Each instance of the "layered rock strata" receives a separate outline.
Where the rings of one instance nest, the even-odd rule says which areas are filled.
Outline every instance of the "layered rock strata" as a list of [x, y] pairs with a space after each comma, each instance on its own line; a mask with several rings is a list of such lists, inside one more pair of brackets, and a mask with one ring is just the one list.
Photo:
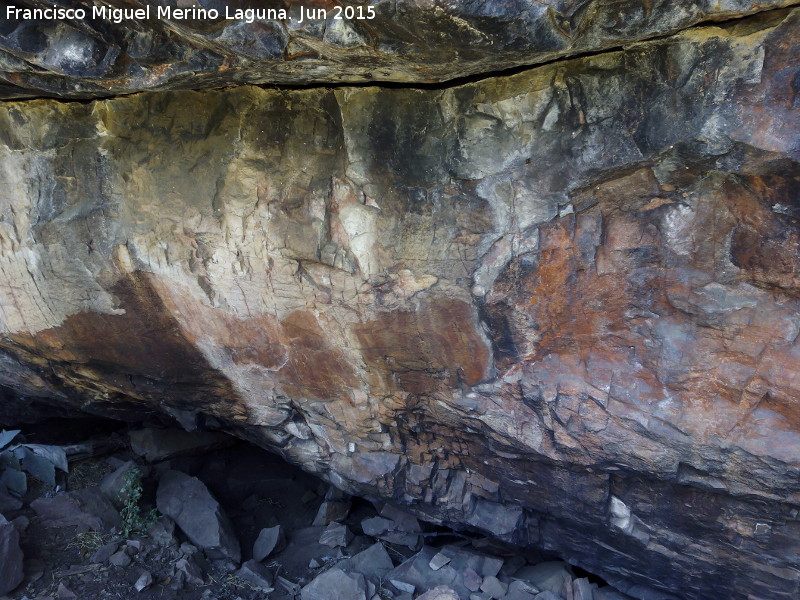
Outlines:
[[133, 420], [161, 410], [188, 427], [223, 428], [253, 440], [350, 492], [402, 503], [427, 519], [475, 528], [511, 542], [548, 549], [643, 598], [655, 587], [686, 599], [795, 599], [800, 593], [800, 209], [798, 48], [800, 9], [691, 30], [668, 38], [448, 89], [339, 88], [284, 91], [246, 87], [223, 91], [146, 94], [89, 103], [9, 102], [0, 107], [0, 379], [21, 405], [47, 403]]
[[[666, 35], [705, 21], [719, 21], [795, 4], [797, 0], [648, 0], [617, 2], [598, 0], [382, 0], [360, 1], [316, 0], [103, 0], [98, 2], [17, 0], [3, 7], [0, 16], [0, 98], [51, 96], [69, 98], [101, 97], [144, 90], [193, 89], [242, 84], [307, 85], [311, 83], [407, 82], [430, 83], [542, 62], [564, 56], [601, 50], [648, 38]], [[66, 11], [78, 9], [85, 12], [35, 13], [55, 9]]]

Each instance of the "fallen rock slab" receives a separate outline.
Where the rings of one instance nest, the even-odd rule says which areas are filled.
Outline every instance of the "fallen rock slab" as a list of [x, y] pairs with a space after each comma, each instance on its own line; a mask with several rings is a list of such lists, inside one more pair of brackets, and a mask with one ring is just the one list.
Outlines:
[[201, 455], [213, 450], [222, 448], [232, 445], [237, 440], [229, 435], [219, 432], [197, 431], [191, 432], [178, 429], [167, 429], [146, 428], [132, 431], [128, 434], [132, 451], [151, 463], [183, 456]]
[[178, 471], [170, 470], [161, 475], [156, 495], [158, 511], [171, 518], [195, 545], [203, 549], [210, 558], [227, 558], [239, 563], [241, 557], [239, 542], [234, 533], [233, 526], [219, 504], [200, 480]]
[[103, 495], [97, 486], [64, 493], [59, 493], [51, 497], [40, 497], [31, 502], [31, 506], [37, 514], [45, 527], [77, 527], [78, 531], [108, 531], [120, 525], [121, 521], [119, 513], [107, 497]]
[[278, 525], [270, 528], [263, 528], [259, 533], [253, 547], [253, 558], [257, 561], [261, 561], [274, 552], [279, 552], [285, 545], [285, 538], [282, 526]]
[[270, 571], [262, 564], [257, 560], [247, 560], [236, 573], [238, 577], [265, 593], [273, 592], [273, 577]]
[[8, 593], [12, 591], [22, 582], [24, 575], [23, 566], [24, 556], [19, 544], [20, 537], [16, 527], [0, 513], [0, 595]]
[[348, 574], [339, 568], [334, 567], [318, 576], [301, 590], [301, 600], [366, 600], [366, 587], [363, 576], [359, 578], [356, 574]]

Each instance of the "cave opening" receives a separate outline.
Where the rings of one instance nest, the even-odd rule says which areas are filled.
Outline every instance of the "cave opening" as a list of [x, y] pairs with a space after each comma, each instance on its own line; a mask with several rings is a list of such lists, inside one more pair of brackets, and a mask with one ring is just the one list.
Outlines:
[[[3, 526], [17, 530], [23, 562], [22, 579], [8, 598], [68, 596], [103, 598], [184, 598], [320, 600], [331, 598], [375, 600], [424, 598], [429, 599], [502, 600], [613, 599], [626, 598], [599, 577], [532, 548], [517, 548], [468, 530], [457, 530], [420, 520], [400, 507], [378, 500], [350, 496], [262, 448], [219, 431], [186, 431], [169, 417], [155, 417], [137, 424], [77, 414], [7, 427], [1, 435], [0, 511], [8, 518]], [[53, 461], [53, 479], [49, 480], [32, 456]], [[24, 489], [11, 484], [21, 473], [26, 481]]]

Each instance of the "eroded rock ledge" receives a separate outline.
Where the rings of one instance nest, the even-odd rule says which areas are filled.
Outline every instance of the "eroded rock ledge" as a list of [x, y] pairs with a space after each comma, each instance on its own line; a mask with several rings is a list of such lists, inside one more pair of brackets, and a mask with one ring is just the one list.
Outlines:
[[[46, 7], [85, 8], [86, 20], [34, 21], [8, 17], [5, 11], [0, 20], [0, 98], [31, 97], [96, 98], [147, 90], [197, 89], [246, 84], [300, 85], [375, 82], [435, 83], [481, 73], [489, 73], [588, 52], [594, 52], [645, 39], [671, 34], [702, 22], [724, 20], [796, 4], [798, 0], [645, 0], [630, 2], [607, 2], [603, 0], [463, 0], [373, 0], [367, 3], [330, 0], [201, 0], [197, 3], [173, 0], [108, 0], [92, 3], [69, 1], [15, 0], [14, 7], [32, 9]], [[192, 5], [219, 11], [218, 21], [156, 18], [159, 8], [185, 8]], [[224, 17], [247, 8], [285, 10], [287, 19], [235, 20]], [[130, 10], [149, 7], [151, 20], [116, 18], [109, 13], [93, 13], [92, 7]], [[367, 17], [366, 6], [374, 11], [374, 18], [336, 19], [338, 7], [362, 7], [358, 14]], [[319, 9], [328, 10], [326, 19], [306, 17]]]
[[699, 28], [665, 39], [446, 90], [360, 88], [275, 91], [246, 87], [223, 91], [146, 94], [89, 103], [7, 102], [0, 109], [0, 381], [22, 399], [131, 419], [162, 410], [191, 427], [223, 428], [253, 440], [354, 493], [392, 499], [433, 520], [482, 528], [508, 541], [550, 549], [644, 598], [652, 587], [689, 599], [796, 598], [800, 592], [800, 344], [800, 203], [797, 62], [800, 10], [718, 27]]

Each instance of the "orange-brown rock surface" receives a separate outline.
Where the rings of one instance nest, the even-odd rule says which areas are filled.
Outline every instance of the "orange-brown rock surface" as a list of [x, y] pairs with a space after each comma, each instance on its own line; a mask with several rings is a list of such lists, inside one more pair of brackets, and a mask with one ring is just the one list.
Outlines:
[[457, 87], [428, 90], [368, 87], [296, 90], [255, 89], [147, 94], [86, 103], [8, 102], [0, 107], [0, 378], [6, 415], [43, 406], [70, 407], [133, 421], [160, 411], [191, 427], [231, 430], [353, 492], [403, 503], [428, 519], [481, 529], [506, 541], [549, 549], [646, 599], [654, 588], [691, 600], [712, 598], [790, 600], [800, 595], [800, 230], [799, 10], [783, 10]]

